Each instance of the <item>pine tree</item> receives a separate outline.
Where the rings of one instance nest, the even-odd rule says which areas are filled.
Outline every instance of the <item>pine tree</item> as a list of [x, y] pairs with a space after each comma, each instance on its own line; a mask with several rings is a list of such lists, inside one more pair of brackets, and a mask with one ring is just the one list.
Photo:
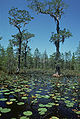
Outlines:
[[15, 73], [14, 72], [16, 67], [16, 63], [14, 54], [13, 45], [11, 40], [9, 40], [9, 44], [6, 51], [6, 58], [7, 56], [6, 65], [6, 69], [9, 74]]
[[18, 8], [14, 8], [10, 10], [9, 9], [9, 13], [10, 17], [8, 17], [9, 19], [9, 23], [15, 27], [17, 28], [19, 33], [18, 32], [17, 37], [19, 45], [18, 52], [19, 52], [18, 57], [18, 69], [20, 72], [20, 62], [21, 50], [22, 38], [22, 34], [23, 30], [20, 29], [23, 29], [24, 26], [30, 22], [28, 21], [32, 21], [30, 20], [34, 18], [30, 16], [28, 11], [24, 10], [18, 10]]
[[60, 42], [62, 42], [63, 43], [65, 39], [65, 38], [69, 38], [71, 35], [72, 37], [72, 35], [68, 29], [67, 31], [65, 27], [62, 31], [60, 28], [60, 21], [63, 14], [64, 14], [65, 4], [63, 1], [64, 0], [47, 0], [49, 1], [45, 0], [42, 1], [38, 0], [26, 0], [30, 3], [29, 4], [28, 6], [32, 9], [38, 13], [36, 14], [40, 13], [43, 14], [47, 14], [48, 15], [55, 20], [56, 24], [56, 29], [57, 33], [52, 32], [52, 34], [50, 40], [52, 43], [53, 41], [56, 47], [56, 60], [58, 60], [60, 55], [59, 46], [60, 48]]

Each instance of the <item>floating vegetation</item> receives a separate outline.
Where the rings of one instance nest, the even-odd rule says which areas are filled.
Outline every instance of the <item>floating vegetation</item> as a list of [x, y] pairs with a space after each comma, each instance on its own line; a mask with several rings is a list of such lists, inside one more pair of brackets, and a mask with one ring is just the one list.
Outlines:
[[53, 116], [49, 119], [60, 119], [58, 117], [54, 116]]
[[2, 107], [0, 107], [0, 112], [2, 109]]
[[22, 97], [23, 100], [28, 99], [28, 97]]
[[80, 114], [80, 111], [76, 111], [76, 114]]
[[10, 99], [11, 102], [16, 101], [16, 99]]
[[39, 108], [38, 110], [40, 115], [44, 115], [45, 113], [46, 111], [47, 113], [47, 109], [45, 108]]
[[3, 113], [7, 113], [11, 111], [11, 109], [7, 108], [2, 108], [1, 112]]
[[6, 101], [8, 99], [6, 98], [1, 98], [0, 101]]
[[29, 119], [29, 117], [23, 116], [21, 117], [19, 118], [21, 119]]
[[31, 116], [32, 114], [32, 112], [30, 111], [26, 111], [22, 113], [27, 116]]
[[[77, 118], [80, 114], [80, 112], [79, 107], [80, 109], [79, 101], [80, 103], [79, 96], [79, 83], [72, 78], [70, 79], [66, 78], [66, 79], [62, 77], [63, 78], [57, 79], [55, 80], [54, 78], [43, 76], [45, 77], [37, 76], [37, 78], [33, 77], [25, 78], [25, 79], [17, 76], [18, 79], [14, 80], [12, 79], [14, 78], [9, 78], [9, 80], [3, 81], [0, 91], [0, 118], [3, 117], [4, 117], [4, 113], [8, 113], [11, 119], [15, 119], [20, 118], [20, 119], [39, 118], [49, 117], [49, 119], [59, 119], [58, 117], [62, 116], [60, 119], [63, 119], [68, 117], [69, 113], [73, 113], [70, 118]], [[63, 115], [64, 114], [60, 112], [63, 107], [67, 116]], [[54, 115], [55, 113], [55, 116], [51, 116]], [[29, 117], [30, 116], [32, 117]]]
[[14, 102], [6, 102], [7, 105], [9, 105], [13, 103]]
[[24, 105], [26, 103], [22, 102], [18, 102], [17, 105]]

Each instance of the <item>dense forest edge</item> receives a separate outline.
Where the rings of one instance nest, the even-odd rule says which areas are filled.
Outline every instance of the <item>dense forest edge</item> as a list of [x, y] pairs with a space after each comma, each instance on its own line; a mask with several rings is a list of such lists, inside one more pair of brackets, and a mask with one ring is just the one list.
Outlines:
[[[46, 49], [42, 54], [37, 47], [35, 50], [33, 55], [31, 52], [31, 49], [28, 49], [26, 56], [26, 64], [25, 61], [25, 52], [22, 51], [21, 56], [21, 69], [19, 73], [20, 74], [33, 74], [31, 73], [35, 74], [40, 73], [48, 75], [51, 75], [55, 73], [56, 65], [59, 64], [61, 68], [61, 74], [64, 76], [80, 76], [80, 61], [79, 59], [80, 55], [79, 57], [80, 49], [80, 42], [79, 45], [76, 49], [77, 49], [75, 53], [71, 54], [70, 50], [69, 52], [65, 52], [63, 55], [63, 52], [60, 56], [59, 62], [57, 63], [56, 59], [55, 61], [56, 53], [51, 54], [53, 55], [48, 56]], [[13, 46], [10, 41], [10, 43], [6, 50], [1, 46], [0, 47], [0, 75], [4, 73], [9, 74], [18, 74], [17, 69], [17, 65], [18, 61], [17, 52], [14, 52]]]

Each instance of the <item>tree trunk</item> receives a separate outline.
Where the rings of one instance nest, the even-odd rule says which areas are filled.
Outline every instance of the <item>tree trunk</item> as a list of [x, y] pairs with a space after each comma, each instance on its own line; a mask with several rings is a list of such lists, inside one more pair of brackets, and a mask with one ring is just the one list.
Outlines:
[[[56, 60], [58, 60], [60, 55], [59, 48], [59, 43], [60, 45], [59, 38], [56, 43]], [[59, 34], [59, 28], [60, 30], [59, 25], [59, 20], [57, 18], [57, 27], [56, 31], [57, 29], [57, 34]]]
[[[59, 48], [60, 46], [59, 47], [60, 41], [59, 37], [56, 42], [56, 58], [57, 62], [56, 69], [56, 74], [60, 75], [60, 66], [58, 65], [60, 56]], [[59, 34], [59, 29], [60, 31], [59, 24], [59, 19], [57, 17], [57, 27], [56, 31], [57, 29], [57, 34]]]
[[21, 50], [21, 38], [19, 38], [19, 50], [18, 61], [18, 70], [20, 73], [20, 62]]
[[27, 62], [26, 61], [27, 52], [26, 51], [26, 47], [25, 50], [25, 61], [24, 66], [26, 67]]
[[26, 68], [27, 64], [27, 60], [26, 62], [27, 58], [26, 60], [27, 53], [26, 48], [27, 50], [27, 45], [28, 41], [26, 41], [25, 48], [25, 55], [24, 59], [25, 59], [24, 65]]

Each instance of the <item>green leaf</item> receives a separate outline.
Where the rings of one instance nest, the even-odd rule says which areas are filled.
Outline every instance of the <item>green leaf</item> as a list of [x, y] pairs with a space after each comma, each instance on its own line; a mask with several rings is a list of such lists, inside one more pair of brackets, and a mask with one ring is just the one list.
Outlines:
[[30, 111], [26, 111], [22, 113], [27, 116], [31, 116], [32, 114], [32, 112]]

